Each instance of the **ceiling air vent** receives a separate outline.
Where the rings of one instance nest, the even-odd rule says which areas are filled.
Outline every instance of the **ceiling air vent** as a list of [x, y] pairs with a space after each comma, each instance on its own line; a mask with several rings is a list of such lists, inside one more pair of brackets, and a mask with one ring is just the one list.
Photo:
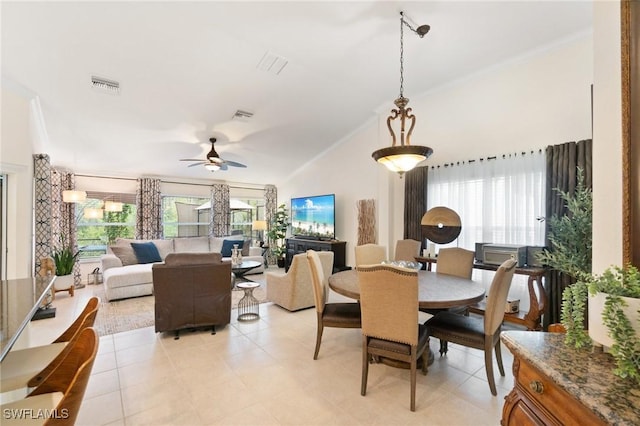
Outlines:
[[266, 52], [262, 58], [257, 65], [257, 69], [277, 75], [279, 75], [288, 63], [287, 59], [281, 56], [275, 54], [271, 52]]
[[119, 82], [96, 76], [91, 76], [91, 82], [92, 88], [100, 91], [105, 93], [116, 94], [120, 94], [120, 84]]
[[252, 118], [254, 114], [250, 112], [241, 110], [237, 110], [234, 114], [232, 118], [232, 120], [247, 122]]

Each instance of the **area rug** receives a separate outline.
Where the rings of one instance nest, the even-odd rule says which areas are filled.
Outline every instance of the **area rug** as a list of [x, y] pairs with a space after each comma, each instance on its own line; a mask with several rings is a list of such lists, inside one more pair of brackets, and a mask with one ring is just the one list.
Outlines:
[[[104, 336], [154, 325], [154, 296], [144, 296], [126, 299], [111, 301], [107, 301], [104, 290], [103, 285], [92, 286], [94, 295], [100, 297], [101, 302], [94, 327], [100, 336]], [[254, 289], [253, 294], [256, 299], [261, 303], [266, 302], [266, 287], [264, 283], [258, 288]], [[234, 290], [232, 293], [232, 309], [237, 309], [239, 299], [244, 295], [243, 291]]]

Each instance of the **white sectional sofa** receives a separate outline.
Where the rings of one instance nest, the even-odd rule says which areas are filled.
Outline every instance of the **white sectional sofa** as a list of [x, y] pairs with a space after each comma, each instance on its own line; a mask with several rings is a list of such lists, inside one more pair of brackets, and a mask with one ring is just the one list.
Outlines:
[[[200, 252], [215, 252], [222, 253], [223, 248], [226, 252], [233, 243], [243, 243], [243, 260], [252, 260], [260, 262], [261, 266], [248, 272], [248, 274], [255, 274], [264, 272], [262, 248], [250, 246], [250, 240], [244, 240], [244, 237], [232, 235], [225, 237], [189, 237], [161, 240], [144, 240], [118, 239], [115, 245], [110, 246], [106, 255], [101, 256], [101, 266], [103, 274], [103, 280], [106, 297], [108, 301], [153, 294], [152, 265], [155, 263], [139, 263], [131, 243], [146, 243], [151, 242], [156, 247], [161, 259], [164, 260], [169, 253]], [[223, 252], [223, 260], [230, 260], [230, 257], [226, 257]]]

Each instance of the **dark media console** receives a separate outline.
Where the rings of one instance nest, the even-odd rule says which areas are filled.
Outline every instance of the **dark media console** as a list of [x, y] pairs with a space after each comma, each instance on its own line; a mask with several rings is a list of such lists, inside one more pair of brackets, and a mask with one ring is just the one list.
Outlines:
[[294, 255], [308, 251], [306, 250], [325, 251], [334, 251], [334, 261], [333, 266], [334, 272], [349, 269], [346, 265], [346, 242], [342, 241], [332, 240], [328, 241], [324, 240], [317, 240], [298, 238], [287, 238], [286, 244], [285, 270], [288, 271]]

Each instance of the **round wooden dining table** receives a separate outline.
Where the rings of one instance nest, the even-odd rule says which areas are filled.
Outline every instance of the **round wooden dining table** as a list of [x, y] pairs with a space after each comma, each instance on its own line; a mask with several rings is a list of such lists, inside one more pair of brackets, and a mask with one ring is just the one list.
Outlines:
[[[485, 286], [472, 280], [434, 272], [419, 270], [418, 274], [419, 286], [419, 307], [429, 309], [442, 309], [472, 305], [482, 300], [485, 295]], [[337, 293], [347, 297], [359, 300], [360, 294], [357, 272], [356, 270], [347, 270], [329, 276], [329, 287]]]

